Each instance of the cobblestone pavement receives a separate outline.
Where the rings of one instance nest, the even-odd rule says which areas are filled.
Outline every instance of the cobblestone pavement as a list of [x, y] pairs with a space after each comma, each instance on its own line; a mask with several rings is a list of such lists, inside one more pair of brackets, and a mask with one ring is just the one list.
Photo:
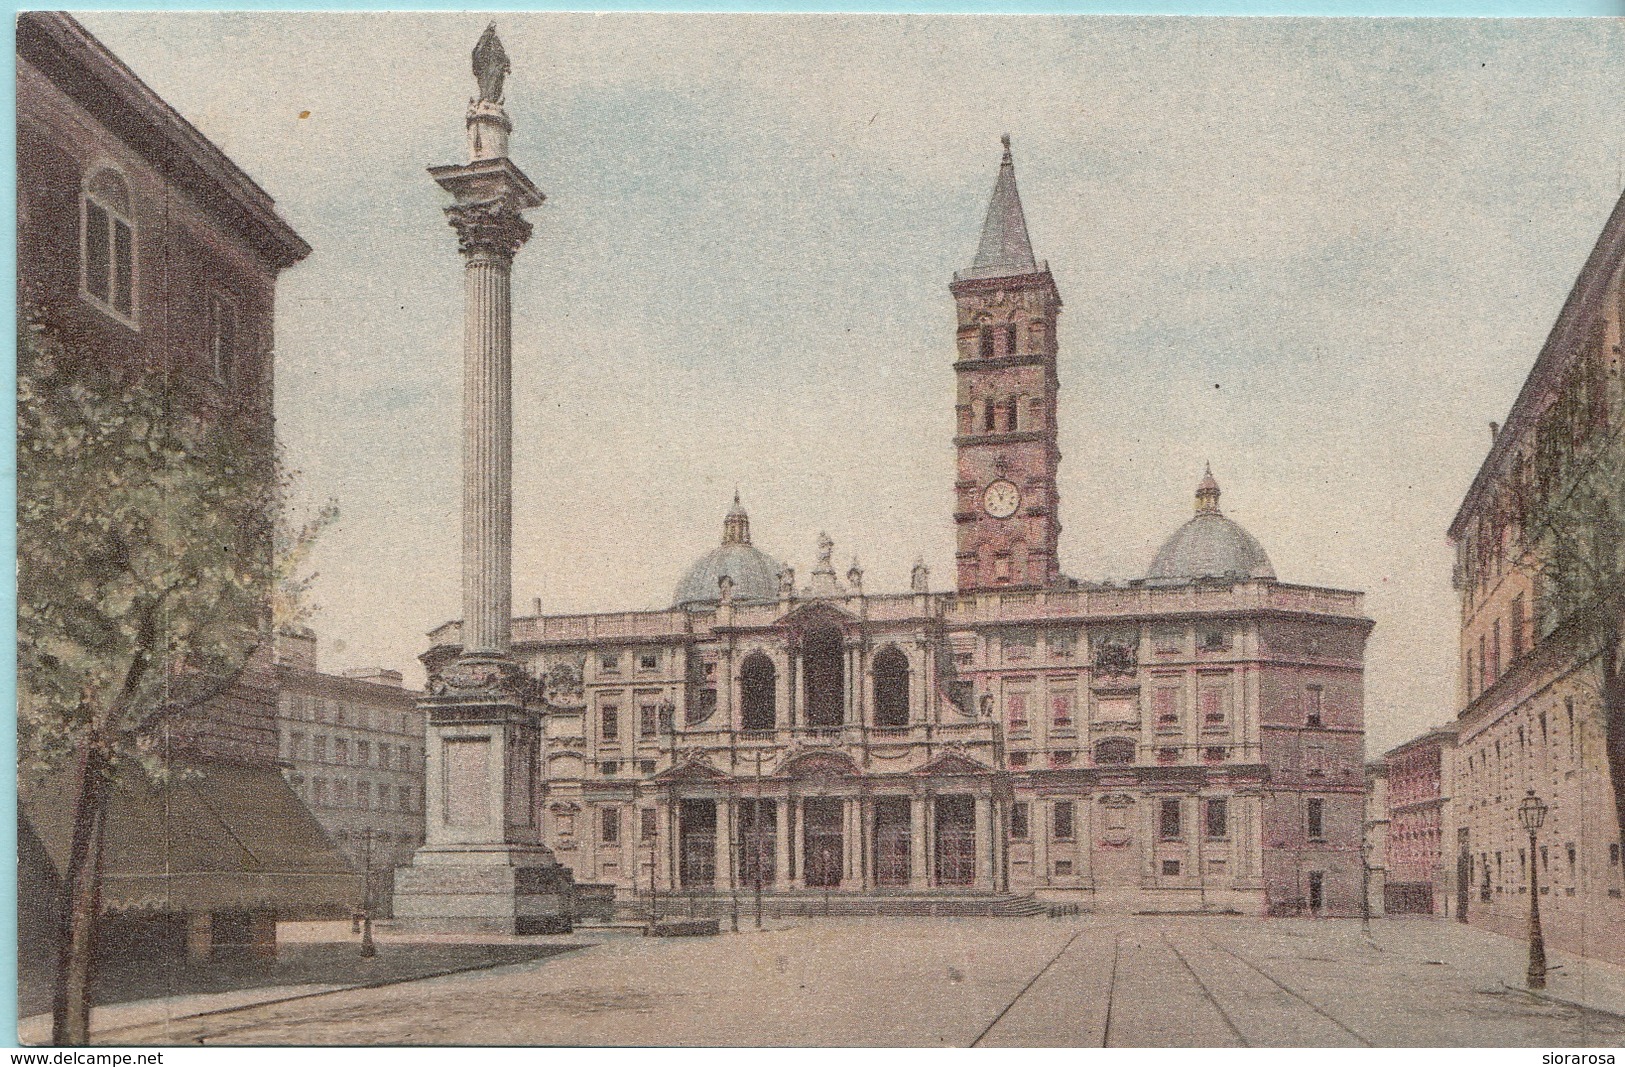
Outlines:
[[370, 989], [352, 989], [106, 1031], [97, 1038], [108, 1044], [329, 1044], [1061, 1046], [1617, 1046], [1625, 1041], [1625, 969], [1561, 960], [1549, 993], [1594, 1005], [1586, 1009], [1507, 987], [1521, 980], [1524, 944], [1440, 920], [1378, 920], [1366, 941], [1357, 921], [1083, 917], [1071, 919], [831, 919], [798, 921], [761, 932], [682, 939], [618, 938], [550, 959]]

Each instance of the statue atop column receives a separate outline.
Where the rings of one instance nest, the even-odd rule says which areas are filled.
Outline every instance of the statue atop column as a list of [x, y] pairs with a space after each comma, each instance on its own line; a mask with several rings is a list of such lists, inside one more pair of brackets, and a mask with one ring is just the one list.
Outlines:
[[503, 103], [503, 87], [505, 78], [511, 69], [509, 59], [498, 36], [494, 22], [489, 24], [477, 43], [472, 54], [472, 69], [479, 87], [479, 102], [499, 105]]

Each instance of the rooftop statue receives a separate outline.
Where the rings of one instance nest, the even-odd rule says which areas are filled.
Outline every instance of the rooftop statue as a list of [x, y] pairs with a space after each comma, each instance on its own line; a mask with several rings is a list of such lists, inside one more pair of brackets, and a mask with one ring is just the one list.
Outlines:
[[509, 59], [496, 32], [495, 23], [490, 23], [473, 49], [472, 68], [479, 87], [479, 101], [501, 105], [503, 98], [503, 86], [505, 78], [511, 69]]

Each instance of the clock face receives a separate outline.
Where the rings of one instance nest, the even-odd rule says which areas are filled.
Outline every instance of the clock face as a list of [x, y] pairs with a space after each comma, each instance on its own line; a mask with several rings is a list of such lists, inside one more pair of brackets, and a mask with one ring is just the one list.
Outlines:
[[999, 479], [989, 484], [984, 492], [984, 509], [991, 517], [1002, 519], [1012, 516], [1019, 508], [1021, 500], [1020, 493], [1016, 486], [1007, 480]]

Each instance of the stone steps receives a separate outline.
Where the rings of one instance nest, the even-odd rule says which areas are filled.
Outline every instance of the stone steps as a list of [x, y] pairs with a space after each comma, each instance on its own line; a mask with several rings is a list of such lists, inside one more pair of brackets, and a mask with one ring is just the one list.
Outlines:
[[[805, 891], [762, 894], [762, 914], [773, 918], [838, 916], [949, 917], [1023, 917], [1049, 914], [1049, 905], [1029, 895], [1006, 893], [851, 893]], [[662, 916], [727, 917], [732, 909], [732, 896], [725, 893], [661, 895], [657, 908]], [[617, 917], [628, 920], [647, 919], [649, 912], [648, 898], [635, 901], [628, 900], [617, 903]], [[745, 892], [738, 896], [739, 915], [746, 918], [755, 914], [755, 895]]]

